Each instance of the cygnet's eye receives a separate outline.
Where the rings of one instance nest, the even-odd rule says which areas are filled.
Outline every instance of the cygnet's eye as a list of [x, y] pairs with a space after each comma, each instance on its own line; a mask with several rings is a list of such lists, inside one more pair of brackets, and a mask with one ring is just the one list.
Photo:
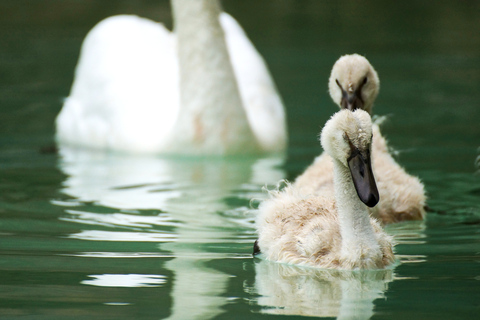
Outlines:
[[366, 76], [363, 81], [362, 85], [366, 84], [368, 79]]

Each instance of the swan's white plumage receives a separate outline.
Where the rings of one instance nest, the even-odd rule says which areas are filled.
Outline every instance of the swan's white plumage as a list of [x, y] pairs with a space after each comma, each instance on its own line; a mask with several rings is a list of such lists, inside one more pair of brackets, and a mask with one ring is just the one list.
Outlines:
[[238, 23], [228, 14], [223, 13], [220, 18], [224, 30], [228, 30], [225, 34], [232, 64], [240, 90], [240, 92], [249, 122], [256, 137], [260, 140], [260, 144], [267, 150], [283, 150], [286, 146], [286, 141], [285, 116], [283, 105], [280, 97], [277, 93], [276, 87], [270, 75], [265, 62], [248, 39], [245, 33]]
[[[373, 124], [372, 129], [373, 134], [372, 153], [373, 168], [380, 196], [380, 200], [376, 207], [372, 209], [372, 214], [384, 223], [389, 223], [407, 220], [419, 220], [424, 219], [426, 198], [423, 184], [418, 178], [410, 175], [394, 160], [390, 153], [386, 139], [382, 135], [378, 124]], [[355, 54], [342, 56], [333, 66], [329, 82], [329, 91], [334, 102], [342, 108], [341, 104], [342, 92], [336, 82], [337, 79], [343, 88], [351, 87], [354, 92], [367, 76], [368, 82], [362, 87], [362, 97], [364, 101], [364, 109], [370, 113], [375, 99], [379, 90], [379, 80], [376, 72], [366, 58]], [[300, 188], [303, 192], [315, 194], [332, 191], [333, 179], [333, 163], [331, 157], [326, 153], [322, 153], [294, 182], [295, 187]]]
[[[79, 62], [76, 69], [75, 78], [70, 95], [66, 100], [62, 110], [57, 119], [57, 137], [60, 142], [99, 149], [108, 149], [131, 152], [153, 152], [161, 147], [162, 139], [157, 137], [165, 137], [171, 129], [177, 117], [179, 108], [178, 85], [178, 74], [173, 37], [163, 26], [146, 19], [133, 16], [116, 16], [105, 19], [89, 32], [83, 44]], [[169, 108], [161, 108], [162, 103]]]
[[346, 163], [350, 153], [348, 145], [342, 134], [347, 133], [350, 140], [361, 152], [366, 151], [371, 142], [371, 124], [369, 115], [363, 109], [352, 112], [344, 110], [334, 115], [327, 123], [322, 131], [321, 139], [323, 148], [334, 158], [334, 187], [323, 193], [306, 193], [300, 188], [288, 184], [283, 190], [271, 192], [271, 198], [261, 203], [257, 217], [258, 247], [268, 260], [326, 268], [347, 269], [369, 269], [384, 268], [394, 262], [392, 239], [383, 230], [377, 221], [369, 216], [369, 211], [357, 196], [348, 167]]
[[[177, 51], [177, 37], [161, 24], [134, 16], [116, 16], [108, 18], [96, 25], [88, 34], [83, 44], [71, 92], [56, 120], [58, 141], [63, 144], [134, 153], [153, 153], [220, 154], [257, 151], [268, 152], [277, 152], [285, 150], [287, 137], [283, 105], [264, 62], [239, 25], [231, 16], [221, 12], [220, 22], [224, 32], [229, 56], [225, 58], [232, 62], [244, 109], [249, 122], [244, 124], [253, 134], [250, 140], [232, 133], [232, 141], [222, 142], [226, 146], [217, 146], [221, 137], [213, 137], [211, 147], [182, 148], [183, 130], [174, 130], [181, 113], [179, 63]], [[240, 121], [237, 116], [233, 119], [217, 119], [210, 117], [206, 126], [220, 126], [227, 121]], [[236, 126], [230, 126], [226, 123], [225, 127], [235, 131]]]

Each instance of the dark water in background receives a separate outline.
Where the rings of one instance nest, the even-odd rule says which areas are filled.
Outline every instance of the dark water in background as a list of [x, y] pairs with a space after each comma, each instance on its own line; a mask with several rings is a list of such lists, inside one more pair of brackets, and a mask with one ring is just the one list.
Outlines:
[[[118, 13], [134, 13], [171, 24], [168, 1], [0, 0], [0, 318], [51, 319], [77, 318], [82, 319], [200, 319], [273, 318], [278, 313], [348, 318], [353, 313], [361, 319], [475, 319], [480, 311], [480, 178], [474, 165], [480, 143], [480, 3], [476, 1], [286, 1], [224, 1], [225, 9], [237, 18], [268, 63], [287, 108], [291, 143], [285, 164], [281, 159], [251, 159], [201, 160], [125, 157], [71, 151], [59, 156], [38, 151], [53, 144], [53, 122], [64, 97], [68, 95], [82, 39], [88, 30], [102, 18]], [[354, 52], [363, 54], [373, 63], [381, 79], [381, 91], [374, 110], [378, 115], [389, 115], [382, 131], [399, 152], [398, 161], [425, 183], [432, 212], [425, 223], [406, 223], [387, 227], [398, 241], [397, 252], [401, 262], [393, 271], [343, 275], [292, 268], [252, 259], [250, 253], [255, 235], [249, 210], [251, 198], [265, 198], [261, 186], [298, 175], [321, 150], [315, 138], [324, 122], [336, 110], [327, 93], [327, 81], [331, 67], [340, 55]]]

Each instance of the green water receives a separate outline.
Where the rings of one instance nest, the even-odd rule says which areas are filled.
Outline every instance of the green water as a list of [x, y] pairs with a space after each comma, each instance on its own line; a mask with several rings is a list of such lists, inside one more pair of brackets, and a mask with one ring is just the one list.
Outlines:
[[[480, 144], [480, 3], [476, 1], [310, 1], [300, 0], [224, 1], [224, 8], [237, 18], [266, 59], [287, 107], [291, 144], [286, 158], [186, 159], [126, 157], [67, 150], [58, 155], [39, 151], [44, 147], [53, 145], [53, 122], [70, 87], [81, 42], [88, 29], [104, 17], [121, 13], [133, 13], [171, 23], [168, 1], [150, 1], [0, 0], [0, 319], [246, 319], [314, 316], [367, 319], [476, 319], [480, 310], [480, 177], [474, 164]], [[320, 151], [316, 137], [322, 125], [336, 109], [327, 94], [327, 80], [331, 66], [340, 55], [354, 52], [366, 55], [380, 74], [381, 89], [374, 112], [389, 117], [382, 128], [391, 145], [399, 151], [398, 161], [424, 182], [432, 211], [425, 222], [391, 225], [386, 230], [396, 237], [399, 265], [389, 271], [341, 274], [288, 267], [250, 257], [255, 234], [253, 226], [254, 207], [265, 195], [261, 187], [298, 176]]]

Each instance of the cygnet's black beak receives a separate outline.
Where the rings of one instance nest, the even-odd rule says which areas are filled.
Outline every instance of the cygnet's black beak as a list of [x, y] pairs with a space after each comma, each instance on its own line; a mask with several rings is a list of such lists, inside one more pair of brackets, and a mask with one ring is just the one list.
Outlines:
[[367, 78], [364, 78], [364, 80], [358, 87], [354, 92], [351, 88], [349, 91], [348, 91], [344, 89], [338, 80], [336, 80], [336, 82], [342, 93], [342, 96], [340, 104], [342, 109], [347, 109], [351, 111], [353, 111], [357, 109], [361, 109], [364, 110], [364, 103], [361, 92], [363, 87], [367, 81]]
[[353, 111], [357, 109], [363, 109], [364, 107], [364, 103], [363, 101], [357, 92], [350, 93], [346, 93], [348, 92], [342, 90], [342, 94], [341, 105], [342, 109], [347, 109], [351, 111]]
[[379, 193], [376, 184], [372, 169], [370, 155], [364, 156], [357, 150], [352, 150], [352, 154], [348, 160], [348, 164], [351, 174], [354, 185], [358, 196], [363, 203], [370, 207], [374, 207], [379, 201]]

